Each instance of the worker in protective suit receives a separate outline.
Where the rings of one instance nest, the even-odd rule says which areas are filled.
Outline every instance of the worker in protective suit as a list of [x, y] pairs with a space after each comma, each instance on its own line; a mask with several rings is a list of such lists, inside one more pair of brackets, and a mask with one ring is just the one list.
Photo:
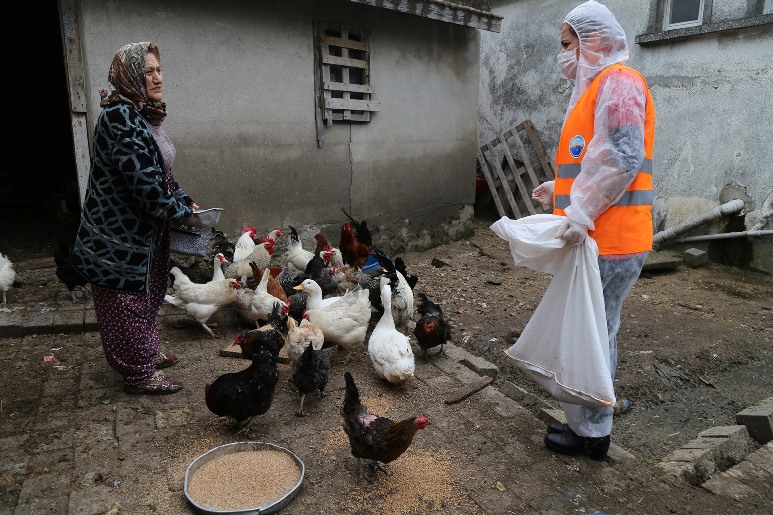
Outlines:
[[[629, 56], [625, 33], [611, 12], [600, 3], [590, 0], [573, 9], [566, 17], [560, 29], [561, 50], [557, 57], [563, 74], [575, 82], [566, 113], [556, 156], [556, 179], [542, 184], [533, 190], [532, 197], [547, 207], [553, 204], [554, 214], [566, 216], [555, 237], [579, 246], [589, 235], [598, 244], [600, 277], [602, 284], [610, 354], [610, 368], [613, 379], [617, 362], [617, 339], [622, 305], [638, 277], [652, 245], [652, 157], [654, 136], [655, 108], [646, 82], [639, 72], [625, 65]], [[567, 424], [550, 423], [544, 441], [552, 451], [567, 455], [587, 453], [595, 460], [605, 460], [609, 448], [613, 417], [613, 407], [590, 407], [563, 403]]]

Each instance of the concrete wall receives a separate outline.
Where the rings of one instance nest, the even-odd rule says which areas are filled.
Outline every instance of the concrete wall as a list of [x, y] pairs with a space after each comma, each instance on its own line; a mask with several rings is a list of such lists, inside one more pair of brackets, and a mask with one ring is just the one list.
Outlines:
[[[654, 184], [656, 200], [653, 208], [655, 232], [673, 226], [713, 208], [725, 200], [721, 193], [731, 188], [745, 196], [747, 212], [739, 230], [747, 230], [762, 220], [766, 199], [769, 207], [773, 190], [773, 147], [771, 135], [773, 122], [773, 23], [692, 37], [679, 41], [637, 45], [634, 37], [646, 33], [654, 1], [636, 2], [610, 0], [605, 3], [615, 15], [627, 34], [631, 57], [628, 64], [642, 72], [648, 81], [657, 111], [654, 157]], [[581, 1], [511, 0], [493, 3], [493, 12], [504, 16], [501, 33], [481, 33], [481, 81], [478, 140], [485, 142], [527, 118], [534, 122], [551, 160], [555, 164], [556, 145], [572, 85], [560, 72], [555, 58], [559, 50], [559, 31], [566, 14]], [[750, 2], [736, 0], [713, 0], [713, 22], [748, 16]], [[749, 267], [773, 273], [773, 248], [768, 237], [755, 239]], [[724, 232], [727, 219], [701, 227], [687, 235]], [[732, 240], [720, 240], [711, 245], [728, 245]], [[708, 242], [691, 245], [706, 249]], [[764, 229], [772, 229], [770, 220]]]
[[[450, 227], [471, 216], [469, 206], [474, 202], [479, 66], [479, 34], [473, 29], [343, 1], [146, 1], [123, 3], [80, 0], [79, 15], [88, 102], [89, 138], [100, 110], [98, 90], [106, 84], [109, 65], [116, 50], [126, 42], [152, 40], [160, 46], [164, 76], [164, 97], [169, 113], [164, 125], [176, 147], [175, 178], [202, 207], [224, 206], [221, 229], [236, 233], [243, 223], [251, 223], [260, 231], [291, 225], [313, 232], [329, 224], [335, 236], [345, 218], [340, 208], [345, 207], [356, 219], [366, 219], [372, 228], [402, 232], [403, 243], [417, 243], [423, 228], [425, 238], [446, 238]], [[324, 145], [319, 149], [315, 124], [313, 23], [315, 18], [370, 29], [371, 84], [376, 88], [373, 99], [383, 105], [368, 124], [337, 124], [324, 130]], [[386, 251], [392, 242], [381, 242]]]

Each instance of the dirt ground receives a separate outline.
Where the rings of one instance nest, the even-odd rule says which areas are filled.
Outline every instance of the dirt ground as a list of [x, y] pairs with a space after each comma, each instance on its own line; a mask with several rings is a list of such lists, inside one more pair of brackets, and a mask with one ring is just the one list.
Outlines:
[[[442, 496], [420, 508], [380, 508], [375, 511], [402, 513], [451, 512], [457, 513], [580, 512], [589, 505], [617, 513], [727, 513], [729, 509], [752, 513], [762, 506], [771, 506], [768, 492], [749, 504], [734, 504], [695, 487], [659, 484], [653, 466], [669, 453], [710, 427], [735, 424], [735, 413], [773, 395], [773, 348], [772, 344], [773, 284], [770, 276], [711, 264], [697, 269], [682, 266], [670, 271], [642, 274], [624, 306], [619, 341], [619, 364], [615, 383], [616, 395], [633, 401], [632, 411], [615, 417], [612, 441], [638, 458], [634, 465], [618, 465], [619, 482], [605, 494], [595, 495], [587, 477], [576, 474], [576, 461], [557, 462], [542, 448], [540, 423], [530, 428], [529, 452], [550, 461], [550, 466], [529, 468], [530, 485], [552, 485], [566, 483], [566, 469], [573, 470], [578, 490], [596, 501], [578, 505], [566, 500], [503, 508], [501, 504], [487, 509], [485, 503], [448, 505]], [[402, 255], [409, 273], [420, 277], [416, 289], [440, 302], [453, 327], [453, 343], [497, 365], [501, 370], [493, 386], [510, 381], [558, 408], [558, 404], [521, 373], [504, 353], [527, 323], [549, 283], [551, 277], [514, 265], [507, 244], [487, 228], [493, 220], [477, 219], [473, 224], [473, 237], [425, 251]], [[360, 485], [342, 500], [331, 493], [331, 488], [354, 488], [347, 485], [326, 485], [321, 471], [344, 466], [353, 471], [353, 462], [338, 433], [323, 427], [298, 429], [292, 413], [298, 401], [289, 384], [282, 384], [276, 397], [284, 396], [272, 409], [283, 422], [283, 429], [267, 418], [258, 422], [249, 438], [260, 440], [269, 434], [276, 441], [297, 441], [298, 448], [315, 450], [318, 457], [309, 460], [310, 477], [300, 501], [286, 510], [290, 513], [324, 513], [337, 503], [336, 513], [369, 512], [372, 508], [361, 504], [377, 494]], [[162, 401], [183, 405], [192, 422], [187, 428], [186, 447], [170, 436], [162, 443], [170, 476], [180, 479], [189, 460], [212, 446], [235, 440], [224, 424], [207, 413], [196, 384]], [[239, 360], [207, 357], [213, 346], [201, 329], [173, 313], [163, 319], [162, 328], [167, 347], [183, 355], [189, 350], [203, 361], [177, 370], [190, 384], [243, 365]], [[361, 386], [370, 402], [395, 416], [432, 404], [425, 380], [398, 391], [381, 388], [369, 377]], [[21, 287], [9, 290], [9, 304], [60, 299], [65, 290], [51, 270], [19, 273]], [[13, 259], [43, 257], [53, 250], [38, 243], [4, 240], [2, 251]], [[440, 443], [425, 438], [405, 466], [429, 460], [440, 470], [454, 457], [437, 453]], [[152, 410], [153, 400], [146, 397], [127, 399], [117, 387], [114, 393], [109, 388], [102, 402], [138, 402], [143, 410]], [[97, 335], [90, 333], [87, 355], [110, 378], [109, 368], [100, 359]], [[3, 363], [22, 362], [29, 349], [22, 345], [8, 345]], [[171, 504], [154, 500], [152, 511], [167, 512], [159, 506], [188, 510], [178, 494]], [[341, 402], [343, 379], [337, 376], [329, 388], [336, 402]], [[141, 500], [126, 500], [122, 512], [143, 512]], [[580, 461], [583, 473], [599, 473], [592, 461]], [[322, 401], [306, 406], [313, 416], [322, 413]], [[350, 366], [368, 367], [367, 355], [363, 353]], [[432, 376], [429, 367], [421, 362], [416, 377]], [[338, 426], [337, 407], [328, 413], [333, 427]], [[144, 470], [137, 470], [135, 483], [142, 485]], [[50, 346], [67, 339], [61, 335], [44, 344]], [[471, 432], [480, 427], [467, 421], [464, 426]], [[455, 438], [474, 438], [462, 429]], [[218, 343], [233, 337], [224, 333]], [[433, 258], [447, 263], [436, 267]]]

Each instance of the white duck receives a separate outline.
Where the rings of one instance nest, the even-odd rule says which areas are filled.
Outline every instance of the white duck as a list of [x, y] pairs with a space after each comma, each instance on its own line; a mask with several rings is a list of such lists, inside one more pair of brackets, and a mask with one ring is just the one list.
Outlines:
[[368, 353], [378, 376], [383, 379], [393, 384], [402, 384], [414, 375], [415, 369], [414, 355], [410, 343], [409, 337], [396, 329], [391, 307], [392, 293], [387, 277], [381, 277], [381, 298], [384, 308], [384, 312], [372, 332], [368, 342]]
[[[306, 315], [311, 323], [320, 329], [323, 333], [325, 342], [332, 343], [348, 351], [345, 362], [349, 361], [353, 351], [356, 346], [364, 343], [371, 315], [371, 306], [367, 291], [358, 286], [339, 298], [335, 298], [334, 302], [317, 307], [308, 307], [311, 299], [311, 292], [307, 301]], [[305, 282], [295, 288], [301, 290], [305, 289]]]
[[330, 296], [326, 298], [323, 298], [322, 289], [316, 281], [312, 279], [306, 279], [299, 285], [294, 287], [294, 289], [307, 292], [308, 296], [306, 303], [306, 308], [320, 308], [331, 305], [341, 299], [344, 295], [338, 296]]

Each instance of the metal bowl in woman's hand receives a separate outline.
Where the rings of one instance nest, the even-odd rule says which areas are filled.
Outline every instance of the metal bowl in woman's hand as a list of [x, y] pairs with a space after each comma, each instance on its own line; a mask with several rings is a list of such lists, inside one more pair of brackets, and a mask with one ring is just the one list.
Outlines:
[[218, 223], [223, 210], [223, 208], [208, 208], [210, 209], [194, 210], [192, 215], [190, 217], [179, 220], [179, 225], [200, 228], [212, 228]]

